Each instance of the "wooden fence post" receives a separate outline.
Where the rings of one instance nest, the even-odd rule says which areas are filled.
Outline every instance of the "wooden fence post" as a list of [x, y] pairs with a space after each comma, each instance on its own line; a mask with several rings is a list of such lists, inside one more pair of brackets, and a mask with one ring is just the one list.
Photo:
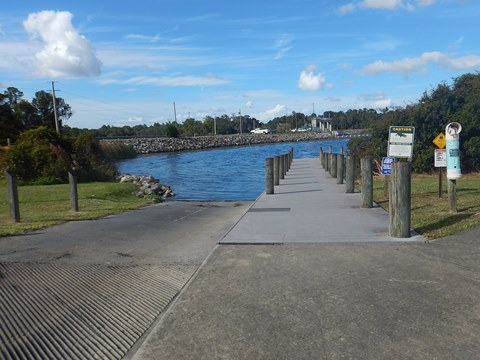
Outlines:
[[372, 157], [361, 158], [361, 208], [373, 208], [373, 173], [372, 169], [373, 161]]
[[6, 170], [5, 174], [7, 182], [8, 193], [9, 207], [10, 217], [13, 222], [20, 222], [20, 217], [19, 202], [17, 184], [15, 175], [7, 171]]
[[411, 163], [407, 161], [397, 161], [392, 164], [391, 185], [389, 207], [389, 234], [391, 237], [402, 238], [410, 238], [411, 214]]
[[78, 203], [77, 179], [77, 176], [72, 173], [69, 170], [68, 175], [70, 187], [70, 195], [71, 209], [76, 212], [79, 210]]
[[322, 147], [320, 147], [319, 154], [320, 161], [321, 163], [321, 167], [324, 168], [324, 160], [323, 151]]
[[284, 179], [285, 172], [284, 171], [284, 155], [280, 155], [279, 158], [279, 179]]

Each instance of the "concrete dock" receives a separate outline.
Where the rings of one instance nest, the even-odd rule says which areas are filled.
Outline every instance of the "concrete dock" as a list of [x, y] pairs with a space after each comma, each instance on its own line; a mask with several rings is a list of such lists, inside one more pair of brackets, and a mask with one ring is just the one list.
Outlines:
[[339, 185], [321, 167], [318, 159], [295, 160], [289, 173], [271, 195], [262, 194], [220, 241], [212, 253], [162, 317], [132, 357], [139, 359], [478, 359], [480, 355], [480, 261], [479, 230], [475, 229], [460, 235], [430, 242], [415, 234], [409, 239], [389, 238], [388, 233], [388, 216], [382, 208], [360, 209], [360, 194], [345, 194], [345, 185]]

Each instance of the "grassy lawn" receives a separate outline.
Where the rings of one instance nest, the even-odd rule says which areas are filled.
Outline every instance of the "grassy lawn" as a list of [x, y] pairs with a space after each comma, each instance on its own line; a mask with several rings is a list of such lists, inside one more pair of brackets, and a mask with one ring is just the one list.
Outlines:
[[41, 186], [19, 186], [18, 190], [20, 206], [20, 223], [14, 223], [10, 221], [6, 181], [1, 178], [0, 183], [0, 236], [18, 234], [43, 228], [73, 220], [94, 219], [151, 204], [155, 201], [151, 199], [139, 199], [134, 196], [135, 186], [131, 183], [99, 182], [78, 184], [78, 196], [79, 212], [71, 212], [70, 201], [70, 189], [68, 184]]
[[[449, 213], [449, 208], [446, 175], [443, 176], [443, 191], [442, 198], [439, 198], [438, 191], [438, 175], [426, 176], [428, 175], [412, 175], [412, 210], [411, 227], [428, 239], [434, 239], [450, 235], [475, 227], [480, 226], [480, 174], [469, 174], [457, 180], [457, 214]], [[378, 177], [374, 181], [374, 201], [388, 211], [388, 200], [385, 200], [384, 195], [383, 178]]]
[[[43, 228], [68, 221], [100, 218], [112, 214], [141, 207], [153, 203], [153, 199], [138, 199], [133, 194], [136, 187], [130, 183], [83, 183], [78, 185], [79, 203], [79, 212], [70, 211], [69, 185], [29, 186], [18, 186], [21, 222], [15, 224], [10, 221], [6, 186], [5, 179], [0, 179], [0, 236], [18, 234]], [[414, 175], [412, 179], [412, 227], [426, 238], [433, 239], [449, 235], [478, 226], [480, 226], [480, 174], [474, 174], [465, 176], [457, 181], [457, 214], [449, 213], [446, 177], [443, 181], [443, 198], [438, 198], [438, 176]], [[384, 199], [383, 179], [379, 177], [374, 180], [374, 199], [376, 203], [388, 210], [388, 200]]]

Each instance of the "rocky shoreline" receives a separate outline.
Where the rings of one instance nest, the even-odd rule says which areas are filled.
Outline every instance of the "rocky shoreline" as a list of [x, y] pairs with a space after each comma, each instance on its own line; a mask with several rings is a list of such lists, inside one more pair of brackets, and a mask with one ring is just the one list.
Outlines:
[[128, 146], [132, 146], [138, 154], [143, 154], [169, 152], [186, 151], [225, 147], [288, 142], [295, 142], [319, 140], [332, 138], [332, 134], [328, 133], [310, 132], [301, 132], [297, 133], [277, 134], [245, 134], [189, 137], [171, 138], [162, 137], [148, 138], [109, 139], [101, 140], [108, 143], [117, 142], [121, 142]]
[[122, 174], [117, 177], [117, 180], [121, 183], [128, 182], [132, 182], [139, 188], [135, 194], [137, 197], [141, 198], [149, 196], [155, 196], [163, 198], [167, 198], [174, 197], [175, 193], [171, 189], [171, 187], [167, 185], [161, 184], [159, 180], [154, 178], [153, 176], [140, 176], [128, 174]]

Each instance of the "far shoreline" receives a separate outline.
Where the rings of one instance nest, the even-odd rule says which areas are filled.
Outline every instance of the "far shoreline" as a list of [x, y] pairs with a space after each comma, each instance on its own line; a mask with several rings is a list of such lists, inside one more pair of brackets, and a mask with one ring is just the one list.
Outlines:
[[339, 139], [334, 134], [330, 133], [312, 132], [307, 132], [286, 133], [278, 134], [244, 134], [222, 135], [207, 135], [183, 137], [172, 138], [164, 137], [146, 137], [102, 139], [101, 141], [109, 143], [120, 142], [131, 147], [140, 155], [158, 153], [167, 153], [185, 151], [200, 150], [227, 147], [268, 144], [295, 142], [300, 142]]

